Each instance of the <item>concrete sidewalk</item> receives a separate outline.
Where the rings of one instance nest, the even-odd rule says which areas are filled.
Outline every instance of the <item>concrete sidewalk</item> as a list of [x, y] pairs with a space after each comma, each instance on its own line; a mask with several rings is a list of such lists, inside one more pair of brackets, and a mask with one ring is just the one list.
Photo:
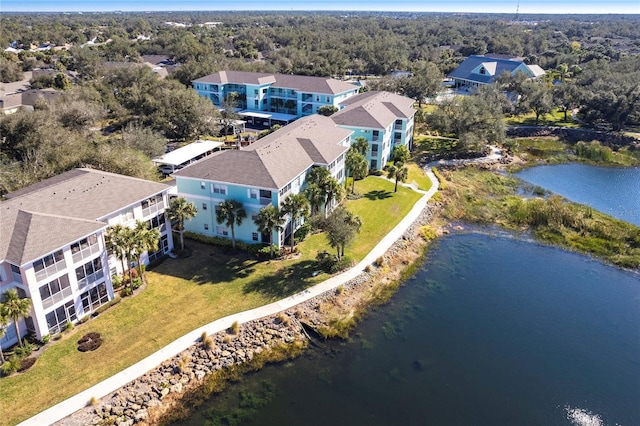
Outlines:
[[216, 320], [185, 335], [144, 359], [120, 372], [82, 392], [24, 421], [19, 425], [40, 426], [54, 423], [87, 406], [92, 397], [99, 399], [122, 387], [198, 342], [203, 332], [213, 334], [227, 329], [235, 322], [242, 323], [276, 314], [344, 284], [357, 276], [390, 248], [419, 216], [429, 200], [438, 189], [439, 183], [431, 169], [425, 170], [432, 183], [432, 187], [428, 192], [418, 191], [424, 194], [412, 209], [394, 229], [382, 239], [366, 257], [354, 267], [321, 283], [279, 301], [253, 309], [235, 314]]

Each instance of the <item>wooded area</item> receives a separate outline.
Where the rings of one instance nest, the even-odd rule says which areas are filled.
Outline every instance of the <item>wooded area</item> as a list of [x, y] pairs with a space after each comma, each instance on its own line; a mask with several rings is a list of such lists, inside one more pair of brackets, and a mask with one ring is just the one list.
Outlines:
[[[31, 87], [52, 87], [65, 92], [52, 103], [39, 102], [31, 112], [20, 112], [1, 118], [0, 195], [77, 166], [90, 166], [109, 171], [153, 179], [158, 175], [148, 159], [164, 152], [168, 141], [184, 141], [219, 133], [219, 110], [191, 89], [191, 80], [225, 69], [367, 79], [369, 89], [390, 90], [415, 99], [421, 104], [441, 89], [442, 78], [470, 54], [496, 53], [524, 57], [526, 62], [547, 69], [547, 79], [537, 83], [502, 78], [497, 87], [463, 99], [444, 102], [430, 115], [422, 111], [416, 117], [428, 131], [454, 135], [471, 147], [504, 141], [504, 116], [532, 112], [541, 117], [555, 107], [568, 113], [577, 108], [585, 125], [616, 131], [640, 123], [640, 19], [637, 15], [577, 16], [526, 16], [526, 22], [512, 22], [513, 16], [391, 13], [338, 14], [334, 13], [235, 12], [159, 13], [32, 14], [1, 14], [0, 46], [26, 50], [0, 53], [0, 82], [21, 80], [22, 72], [46, 67], [57, 71], [52, 75], [33, 79]], [[143, 63], [142, 55], [165, 55], [174, 70], [163, 80]], [[518, 103], [508, 102], [501, 90], [519, 94]], [[393, 71], [410, 71], [406, 77], [389, 77]], [[31, 46], [44, 48], [30, 51]]]

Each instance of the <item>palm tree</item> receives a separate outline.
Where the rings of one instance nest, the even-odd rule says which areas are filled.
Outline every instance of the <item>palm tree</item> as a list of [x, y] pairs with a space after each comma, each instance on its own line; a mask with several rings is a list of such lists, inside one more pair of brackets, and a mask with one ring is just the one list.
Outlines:
[[311, 214], [317, 214], [325, 201], [325, 195], [323, 190], [318, 184], [314, 183], [309, 183], [307, 187], [304, 191], [304, 193], [310, 204]]
[[235, 225], [240, 226], [243, 221], [247, 216], [246, 212], [243, 208], [243, 204], [241, 202], [234, 200], [227, 200], [220, 203], [218, 208], [216, 211], [216, 219], [218, 224], [224, 223], [226, 226], [231, 228], [232, 244], [232, 248], [235, 249]]
[[108, 227], [105, 236], [105, 241], [108, 248], [112, 249], [117, 259], [121, 260], [122, 272], [123, 276], [125, 275], [128, 268], [125, 268], [125, 261], [127, 249], [126, 245], [128, 244], [128, 235], [126, 235], [132, 231], [121, 224], [117, 224]]
[[284, 223], [284, 219], [281, 216], [279, 209], [272, 205], [268, 205], [260, 210], [254, 221], [260, 233], [269, 233], [270, 257], [273, 258], [273, 230], [281, 231]]
[[24, 345], [20, 336], [18, 323], [21, 317], [24, 318], [28, 318], [31, 308], [31, 301], [26, 298], [20, 298], [16, 289], [12, 287], [12, 289], [5, 291], [3, 295], [2, 316], [13, 319], [16, 333], [20, 346]]
[[[4, 338], [5, 332], [5, 326], [7, 325], [8, 321], [8, 317], [4, 309], [4, 305], [0, 302], [0, 339]], [[0, 364], [3, 364], [5, 360], [4, 361], [4, 357], [1, 347], [0, 350]]]
[[197, 210], [194, 204], [188, 201], [183, 197], [177, 197], [171, 201], [167, 213], [169, 218], [172, 223], [177, 221], [177, 229], [180, 235], [181, 250], [184, 251], [184, 221], [189, 220], [197, 214]]
[[395, 164], [389, 167], [388, 173], [388, 177], [391, 179], [395, 178], [395, 187], [394, 192], [397, 192], [398, 182], [399, 181], [405, 182], [408, 176], [408, 168], [401, 162], [396, 162]]
[[331, 201], [335, 199], [338, 203], [341, 201], [344, 194], [344, 189], [335, 178], [331, 177], [324, 183], [322, 188], [325, 195], [325, 217], [328, 213], [329, 206]]
[[345, 166], [348, 171], [348, 175], [352, 178], [351, 193], [355, 193], [355, 180], [364, 178], [367, 174], [368, 170], [368, 163], [365, 156], [360, 153], [352, 147], [347, 152], [345, 160]]
[[369, 148], [369, 143], [367, 139], [361, 136], [357, 137], [356, 137], [355, 141], [349, 146], [362, 155], [366, 158], [366, 154]]
[[156, 228], [150, 228], [148, 223], [138, 220], [134, 229], [132, 237], [134, 244], [133, 249], [133, 253], [137, 258], [139, 277], [144, 281], [142, 266], [142, 254], [146, 252], [157, 252], [160, 239], [160, 231]]
[[297, 194], [289, 195], [282, 205], [281, 210], [281, 215], [290, 215], [291, 231], [290, 238], [291, 252], [294, 252], [294, 226], [297, 219], [301, 217], [307, 217], [309, 214], [309, 202], [305, 196], [301, 193]]

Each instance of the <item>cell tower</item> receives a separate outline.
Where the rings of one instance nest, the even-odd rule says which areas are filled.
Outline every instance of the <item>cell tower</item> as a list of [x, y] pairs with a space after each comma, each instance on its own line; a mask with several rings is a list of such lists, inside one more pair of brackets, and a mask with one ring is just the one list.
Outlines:
[[515, 21], [517, 22], [519, 18], [519, 0], [518, 0], [517, 5], [516, 12]]

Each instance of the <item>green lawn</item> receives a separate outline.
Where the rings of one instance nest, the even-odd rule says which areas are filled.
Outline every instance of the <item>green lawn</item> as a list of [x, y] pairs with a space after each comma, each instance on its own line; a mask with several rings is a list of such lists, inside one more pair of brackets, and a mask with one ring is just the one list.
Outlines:
[[[538, 125], [543, 126], [548, 126], [571, 127], [575, 128], [580, 127], [579, 124], [574, 121], [569, 112], [567, 115], [567, 120], [565, 121], [563, 112], [555, 108], [552, 113], [540, 116]], [[532, 112], [527, 114], [518, 116], [508, 117], [506, 119], [506, 124], [509, 126], [519, 126], [523, 125], [527, 126], [531, 126], [535, 125], [535, 113]]]
[[[317, 234], [311, 236], [298, 246], [301, 256], [294, 260], [266, 262], [241, 254], [229, 254], [216, 247], [187, 241], [194, 254], [186, 259], [169, 259], [147, 273], [148, 286], [139, 295], [124, 300], [99, 316], [76, 328], [47, 349], [32, 368], [25, 373], [0, 379], [0, 424], [15, 424], [105, 379], [151, 354], [187, 332], [221, 317], [265, 304], [325, 280], [329, 276], [323, 273], [313, 276], [316, 270], [314, 260], [318, 250], [334, 251], [327, 245], [325, 235]], [[355, 260], [360, 260], [402, 219], [421, 195], [401, 186], [395, 194], [393, 183], [377, 177], [369, 177], [356, 183], [356, 192], [363, 194], [362, 199], [347, 201], [347, 207], [363, 218], [363, 226], [355, 241], [346, 249], [346, 254]], [[101, 332], [104, 342], [98, 351], [82, 353], [77, 351], [77, 340], [88, 331]]]

